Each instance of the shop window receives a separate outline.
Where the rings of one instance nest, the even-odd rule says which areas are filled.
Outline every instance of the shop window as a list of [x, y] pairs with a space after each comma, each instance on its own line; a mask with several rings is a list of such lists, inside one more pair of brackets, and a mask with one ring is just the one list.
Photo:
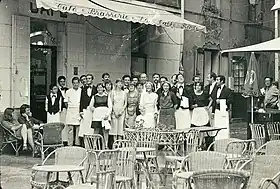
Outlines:
[[142, 24], [131, 24], [131, 74], [134, 75], [139, 75], [139, 74], [144, 72], [145, 74], [147, 71], [147, 56], [145, 52], [145, 48], [147, 44], [147, 41], [148, 27]]
[[232, 68], [233, 80], [234, 92], [238, 93], [242, 93], [243, 91], [245, 77], [246, 59], [243, 57], [236, 57], [236, 56], [232, 58]]

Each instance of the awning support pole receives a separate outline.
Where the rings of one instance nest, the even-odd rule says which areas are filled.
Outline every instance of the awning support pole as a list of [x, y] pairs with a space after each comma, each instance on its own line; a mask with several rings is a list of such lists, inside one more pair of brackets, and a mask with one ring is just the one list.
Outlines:
[[[278, 81], [279, 77], [279, 54], [277, 53], [275, 53], [275, 80]], [[279, 34], [278, 27], [278, 9], [276, 9], [274, 13], [275, 15], [275, 38], [278, 38]], [[275, 0], [275, 4], [277, 1], [279, 0]]]
[[[181, 37], [181, 42], [182, 40], [181, 45], [182, 43], [181, 48], [181, 63], [178, 65], [181, 65], [184, 69], [183, 61], [184, 51], [184, 36], [185, 30], [182, 30]], [[185, 14], [185, 0], [181, 0], [181, 18], [185, 19], [184, 18]], [[180, 70], [180, 66], [179, 67], [179, 72]]]

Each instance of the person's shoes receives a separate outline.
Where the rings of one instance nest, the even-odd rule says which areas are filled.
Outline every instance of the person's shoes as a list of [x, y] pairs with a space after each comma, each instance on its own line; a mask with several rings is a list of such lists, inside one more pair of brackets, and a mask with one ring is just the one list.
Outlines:
[[23, 151], [27, 151], [28, 150], [27, 146], [23, 146]]

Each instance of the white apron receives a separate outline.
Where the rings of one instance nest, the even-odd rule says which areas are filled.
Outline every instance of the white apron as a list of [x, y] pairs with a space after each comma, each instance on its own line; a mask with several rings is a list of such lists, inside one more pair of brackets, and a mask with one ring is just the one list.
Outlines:
[[81, 118], [79, 112], [79, 107], [68, 107], [66, 115], [66, 124], [69, 125], [80, 125], [80, 122]]
[[209, 120], [209, 114], [207, 110], [206, 111], [205, 107], [197, 107], [196, 109], [195, 107], [192, 113], [192, 117], [191, 124], [195, 125], [196, 126], [204, 126], [208, 124]]
[[230, 112], [226, 111], [215, 110], [214, 121], [215, 127], [220, 128], [227, 128], [225, 129], [220, 130], [215, 138], [215, 140], [220, 139], [228, 139], [229, 137], [229, 113]]
[[[68, 128], [66, 125], [62, 131], [62, 140], [64, 141], [68, 141]], [[62, 122], [62, 123], [66, 124], [66, 113], [67, 113], [65, 108], [61, 111], [60, 116], [60, 122]]]
[[190, 110], [188, 109], [184, 109], [180, 108], [175, 111], [176, 125], [176, 129], [185, 129], [190, 128], [191, 124], [191, 119]]
[[87, 109], [83, 111], [84, 115], [82, 120], [81, 121], [79, 133], [79, 137], [83, 137], [85, 134], [88, 135], [94, 134], [94, 129], [91, 128], [92, 120], [92, 111], [88, 109]]
[[50, 114], [48, 111], [47, 114], [47, 123], [61, 122], [61, 117], [60, 112], [59, 112], [55, 114]]

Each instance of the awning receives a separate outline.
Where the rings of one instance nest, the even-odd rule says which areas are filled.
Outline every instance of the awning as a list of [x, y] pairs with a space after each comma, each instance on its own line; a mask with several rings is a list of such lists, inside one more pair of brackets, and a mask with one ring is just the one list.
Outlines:
[[227, 50], [223, 50], [222, 53], [231, 52], [280, 52], [280, 38], [276, 38], [276, 39], [271, 40], [257, 44], [244, 47], [232, 49]]
[[280, 0], [278, 0], [272, 8], [271, 10], [275, 10], [280, 9]]
[[184, 19], [169, 12], [162, 10], [158, 10], [150, 8], [135, 5], [127, 3], [122, 3], [111, 0], [36, 0], [37, 6], [39, 8], [51, 9], [55, 11], [58, 11], [87, 16], [117, 20], [145, 24], [167, 27], [172, 28], [176, 28], [183, 29], [191, 31], [198, 31], [207, 32], [204, 26], [200, 25]]

